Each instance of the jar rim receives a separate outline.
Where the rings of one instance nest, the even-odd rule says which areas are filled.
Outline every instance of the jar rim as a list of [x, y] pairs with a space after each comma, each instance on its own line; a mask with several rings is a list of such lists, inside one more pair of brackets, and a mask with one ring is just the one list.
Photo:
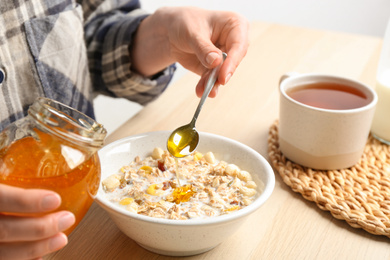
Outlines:
[[81, 142], [85, 145], [87, 145], [99, 148], [103, 146], [107, 131], [103, 126], [90, 117], [79, 111], [58, 101], [44, 97], [38, 97], [28, 110], [28, 114], [41, 123], [41, 125], [49, 131], [61, 137], [78, 144]]

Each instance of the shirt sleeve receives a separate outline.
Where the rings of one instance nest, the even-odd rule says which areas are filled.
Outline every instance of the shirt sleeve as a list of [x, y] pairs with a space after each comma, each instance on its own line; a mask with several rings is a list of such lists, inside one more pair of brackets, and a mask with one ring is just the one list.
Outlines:
[[[106, 1], [98, 6], [95, 11], [91, 13], [90, 17], [85, 17], [85, 38], [87, 46], [89, 64], [94, 90], [100, 92], [113, 96], [125, 98], [143, 105], [147, 104], [157, 98], [166, 88], [171, 80], [176, 69], [175, 63], [157, 74], [150, 77], [144, 77], [130, 70], [131, 62], [129, 51], [133, 36], [142, 20], [146, 18], [149, 14], [140, 9], [140, 5], [138, 0], [132, 1]], [[92, 9], [84, 3], [83, 9]]]

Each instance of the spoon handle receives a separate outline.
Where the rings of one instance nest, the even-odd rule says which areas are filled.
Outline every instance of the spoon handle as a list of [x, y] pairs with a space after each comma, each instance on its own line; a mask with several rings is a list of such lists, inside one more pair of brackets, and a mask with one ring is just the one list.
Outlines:
[[223, 58], [222, 62], [216, 67], [212, 70], [209, 77], [205, 87], [204, 92], [202, 96], [195, 112], [192, 120], [190, 124], [193, 126], [194, 126], [198, 116], [204, 103], [213, 87], [218, 77], [219, 70], [227, 56], [227, 54], [223, 52], [222, 54]]

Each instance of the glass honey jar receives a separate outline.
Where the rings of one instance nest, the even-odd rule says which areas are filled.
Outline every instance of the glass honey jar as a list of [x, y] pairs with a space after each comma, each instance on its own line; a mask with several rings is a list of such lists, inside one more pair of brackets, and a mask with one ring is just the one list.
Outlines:
[[24, 118], [16, 121], [4, 129], [0, 134], [0, 183], [23, 188], [46, 189], [56, 191], [62, 197], [62, 204], [58, 210], [68, 210], [74, 213], [76, 218], [76, 223], [64, 233], [69, 234], [83, 218], [91, 205], [99, 187], [100, 179], [100, 163], [97, 151], [103, 146], [106, 130], [94, 120], [80, 112], [59, 102], [45, 98], [39, 98], [28, 108], [28, 115]]

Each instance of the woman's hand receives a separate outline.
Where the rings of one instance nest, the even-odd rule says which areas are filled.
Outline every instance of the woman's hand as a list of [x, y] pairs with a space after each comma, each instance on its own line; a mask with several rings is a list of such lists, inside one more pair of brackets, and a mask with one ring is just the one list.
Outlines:
[[[218, 81], [216, 85], [220, 84], [225, 85], [234, 73], [237, 67], [246, 54], [248, 47], [248, 36], [249, 24], [247, 20], [236, 13], [224, 11], [214, 11], [191, 7], [165, 7], [159, 9], [153, 14], [145, 19], [140, 25], [135, 37], [131, 51], [132, 69], [146, 76], [152, 75], [160, 71], [167, 66], [175, 62], [179, 62], [185, 68], [197, 74], [202, 76], [196, 88], [196, 92], [199, 97], [203, 93], [206, 77], [205, 72], [212, 68], [216, 67], [222, 60], [222, 52], [226, 52], [228, 55], [218, 75]], [[217, 93], [217, 89], [215, 86], [209, 96], [214, 98]]]
[[24, 189], [0, 184], [0, 259], [36, 259], [62, 248], [67, 244], [67, 239], [66, 235], [60, 232], [65, 230], [74, 224], [75, 218], [73, 214], [66, 211], [62, 211], [45, 215], [41, 217], [28, 217], [16, 216], [17, 214], [40, 213], [45, 213], [54, 210], [59, 207], [61, 203], [61, 199], [58, 194], [48, 190], [28, 189]]

